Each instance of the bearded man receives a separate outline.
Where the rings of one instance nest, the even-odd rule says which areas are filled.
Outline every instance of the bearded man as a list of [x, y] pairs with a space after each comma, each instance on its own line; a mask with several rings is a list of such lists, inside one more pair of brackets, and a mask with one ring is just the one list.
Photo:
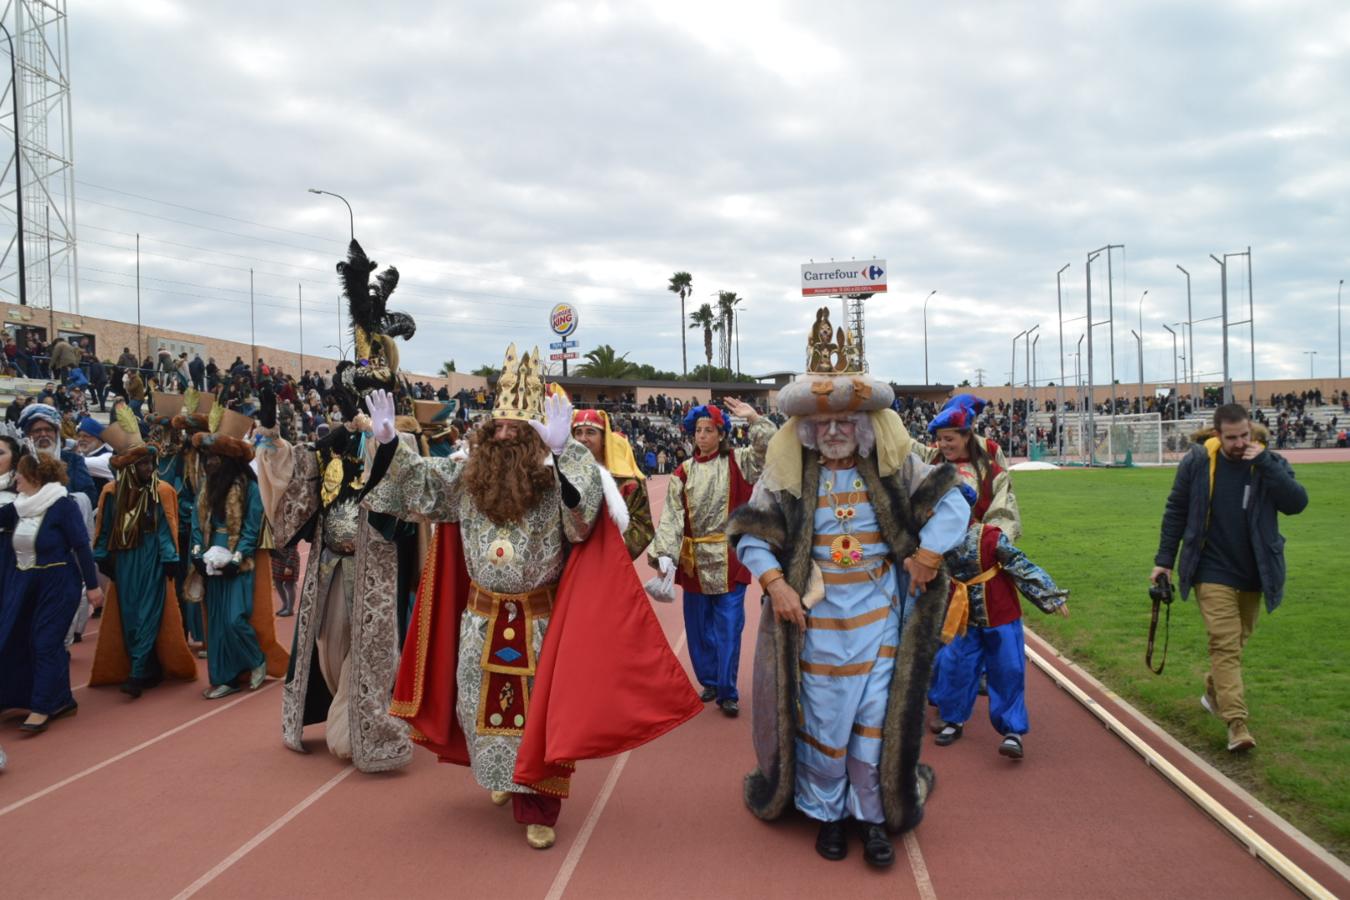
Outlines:
[[570, 438], [571, 408], [565, 396], [551, 396], [545, 404], [538, 349], [519, 358], [511, 345], [498, 383], [492, 421], [475, 434], [468, 458], [423, 458], [394, 440], [392, 400], [381, 390], [367, 397], [375, 436], [383, 445], [376, 456], [376, 471], [388, 460], [388, 472], [361, 502], [369, 509], [408, 520], [439, 523], [419, 592], [394, 694], [393, 713], [410, 721], [414, 739], [446, 761], [468, 766], [496, 805], [512, 804], [516, 822], [525, 825], [527, 843], [538, 850], [549, 847], [576, 760], [624, 752], [681, 724], [701, 708], [648, 605], [619, 534], [628, 523], [622, 498], [605, 488], [606, 475], [583, 445]]
[[104, 486], [111, 483], [114, 477], [110, 467], [110, 460], [113, 452], [104, 439], [103, 434], [105, 426], [93, 418], [87, 416], [79, 421], [76, 432], [76, 450], [83, 459], [96, 489], [101, 494]]
[[117, 479], [102, 492], [95, 528], [94, 556], [101, 570], [111, 581], [89, 684], [97, 685], [121, 682], [121, 691], [135, 699], [168, 676], [189, 680], [197, 679], [196, 663], [185, 641], [173, 582], [179, 565], [178, 524], [178, 498], [173, 488], [159, 480], [156, 466], [157, 448], [140, 442], [139, 434], [129, 434], [123, 426], [109, 427], [110, 438], [119, 443], [119, 452], [110, 460]]
[[732, 450], [729, 441], [730, 421], [718, 406], [696, 406], [685, 415], [683, 429], [694, 437], [694, 457], [678, 465], [668, 483], [666, 503], [649, 554], [664, 579], [653, 596], [671, 596], [673, 581], [683, 589], [683, 612], [690, 657], [705, 703], [714, 700], [728, 718], [739, 715], [737, 680], [741, 642], [745, 620], [744, 596], [751, 575], [737, 560], [727, 540], [726, 525], [729, 515], [748, 500], [763, 464], [765, 449], [776, 428], [743, 402], [728, 397], [727, 409], [750, 422], [751, 447]]
[[82, 456], [74, 450], [62, 450], [60, 441], [61, 415], [52, 405], [31, 402], [20, 414], [18, 422], [19, 427], [37, 454], [60, 459], [65, 465], [68, 478], [68, 489], [72, 495], [81, 494], [88, 500], [88, 505], [82, 508], [86, 513], [91, 512], [98, 496], [94, 483]]
[[932, 770], [919, 762], [925, 695], [947, 605], [948, 582], [941, 556], [960, 542], [971, 512], [950, 464], [934, 469], [911, 452], [911, 441], [898, 415], [891, 410], [892, 388], [866, 374], [860, 356], [842, 329], [830, 340], [827, 309], [821, 309], [808, 344], [808, 370], [779, 394], [779, 409], [791, 417], [770, 442], [764, 472], [749, 504], [734, 514], [728, 528], [741, 561], [759, 581], [768, 600], [761, 615], [755, 662], [754, 736], [758, 767], [745, 779], [745, 801], [755, 816], [776, 820], [792, 805], [820, 824], [815, 848], [827, 860], [844, 859], [848, 848], [844, 825], [850, 818], [862, 825], [865, 861], [880, 868], [894, 863], [889, 834], [917, 826], [933, 783]]
[[602, 410], [576, 410], [573, 415], [572, 436], [590, 451], [597, 463], [606, 469], [613, 478], [627, 507], [629, 524], [623, 535], [630, 558], [635, 559], [643, 553], [654, 537], [654, 529], [646, 483], [646, 477], [636, 462], [632, 448], [625, 436], [613, 430], [608, 415]]

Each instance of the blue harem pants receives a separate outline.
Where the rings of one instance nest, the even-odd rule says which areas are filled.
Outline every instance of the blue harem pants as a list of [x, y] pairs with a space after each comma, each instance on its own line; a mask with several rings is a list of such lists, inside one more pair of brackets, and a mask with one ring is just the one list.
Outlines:
[[1020, 618], [1006, 624], [990, 628], [971, 626], [964, 635], [953, 640], [944, 650], [941, 666], [934, 679], [930, 693], [943, 720], [952, 723], [965, 723], [970, 719], [976, 700], [981, 665], [986, 668], [990, 721], [999, 734], [1025, 734], [1030, 730], [1025, 701], [1025, 671], [1026, 663], [1022, 622]]
[[700, 594], [685, 590], [683, 596], [683, 612], [690, 657], [699, 684], [717, 691], [717, 701], [738, 700], [737, 681], [742, 632], [745, 624], [744, 599], [747, 586], [742, 584], [723, 594]]

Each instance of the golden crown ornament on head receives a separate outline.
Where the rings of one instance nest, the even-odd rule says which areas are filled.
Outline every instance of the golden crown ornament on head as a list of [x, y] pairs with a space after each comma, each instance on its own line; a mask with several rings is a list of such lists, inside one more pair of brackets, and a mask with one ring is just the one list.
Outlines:
[[538, 347], [518, 358], [516, 346], [513, 342], [507, 349], [501, 371], [496, 383], [496, 396], [492, 414], [493, 418], [543, 422], [545, 390], [540, 367], [540, 352]]
[[895, 397], [890, 385], [873, 377], [866, 372], [861, 353], [851, 335], [844, 328], [834, 329], [830, 323], [828, 307], [820, 307], [808, 335], [806, 370], [778, 394], [779, 410], [790, 416], [868, 412], [888, 408]]

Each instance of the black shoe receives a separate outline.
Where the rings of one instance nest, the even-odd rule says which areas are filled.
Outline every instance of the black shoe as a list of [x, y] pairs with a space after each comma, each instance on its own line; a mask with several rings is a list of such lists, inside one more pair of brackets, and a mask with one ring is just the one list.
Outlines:
[[725, 716], [732, 718], [739, 716], [739, 707], [737, 701], [733, 700], [724, 700], [719, 703], [719, 707]]
[[73, 635], [72, 642], [75, 643], [82, 643], [83, 637], [81, 633], [76, 633]]
[[89, 618], [96, 619], [101, 619], [103, 612], [103, 607], [101, 606], [92, 610]]
[[845, 819], [840, 821], [822, 822], [818, 834], [815, 845], [816, 851], [824, 858], [833, 861], [843, 860], [847, 855], [848, 849], [845, 827]]
[[946, 723], [938, 733], [935, 738], [935, 744], [939, 746], [947, 746], [953, 743], [961, 737], [963, 732], [963, 728], [962, 724]]
[[293, 611], [290, 605], [281, 607], [283, 608], [275, 614], [279, 617], [289, 617], [293, 615]]
[[716, 689], [712, 687], [704, 687], [700, 694], [700, 700], [705, 703], [710, 702], [716, 698]]
[[142, 694], [142, 687], [139, 679], [131, 677], [120, 686], [120, 690], [132, 698], [139, 698]]
[[869, 823], [864, 826], [864, 859], [869, 865], [879, 868], [887, 868], [894, 863], [895, 855], [892, 843], [883, 825]]

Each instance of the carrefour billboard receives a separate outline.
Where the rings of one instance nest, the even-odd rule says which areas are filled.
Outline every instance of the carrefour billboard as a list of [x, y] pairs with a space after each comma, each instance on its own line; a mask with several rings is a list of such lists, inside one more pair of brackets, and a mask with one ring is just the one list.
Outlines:
[[887, 265], [885, 260], [872, 259], [857, 261], [801, 264], [802, 297], [864, 293], [881, 293], [887, 291]]

